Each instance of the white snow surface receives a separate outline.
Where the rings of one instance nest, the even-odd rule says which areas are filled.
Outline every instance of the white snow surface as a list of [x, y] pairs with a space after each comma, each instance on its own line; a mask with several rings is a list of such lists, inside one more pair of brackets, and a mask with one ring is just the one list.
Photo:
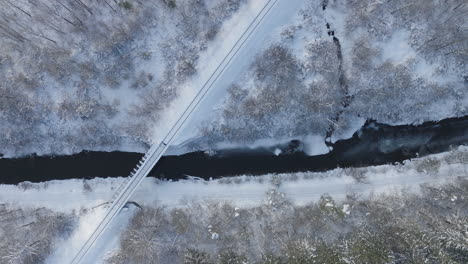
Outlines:
[[[444, 160], [451, 152], [447, 152], [405, 162], [403, 165], [385, 165], [368, 167], [364, 169], [365, 180], [357, 181], [348, 170], [339, 168], [326, 172], [316, 172], [285, 174], [277, 175], [281, 182], [279, 190], [298, 205], [307, 203], [315, 200], [323, 194], [327, 193], [339, 200], [351, 191], [366, 194], [373, 192], [380, 193], [390, 192], [398, 188], [409, 187], [416, 191], [419, 185], [426, 183], [437, 184], [446, 182], [458, 177], [466, 177], [468, 169], [466, 164], [460, 163], [448, 163]], [[147, 177], [131, 199], [142, 206], [155, 204], [171, 207], [183, 206], [188, 201], [227, 201], [240, 208], [256, 206], [265, 201], [265, 193], [276, 185], [272, 181], [272, 175], [250, 176], [246, 175], [207, 181], [198, 180], [195, 176], [190, 179], [173, 182], [160, 180]], [[113, 192], [125, 178], [96, 178], [89, 180], [57, 180], [40, 183], [30, 183], [26, 189], [20, 185], [0, 185], [0, 201], [26, 208], [46, 207], [53, 211], [69, 213], [87, 209], [97, 208], [111, 199]], [[417, 170], [417, 165], [430, 159], [436, 159], [442, 161], [438, 172], [431, 173]], [[92, 186], [90, 190], [85, 190], [83, 186], [85, 182]], [[460, 147], [461, 151], [468, 152], [468, 147]]]
[[[103, 206], [91, 209], [82, 215], [77, 226], [69, 238], [59, 241], [58, 246], [45, 262], [47, 263], [69, 263], [71, 258], [76, 254], [89, 236], [90, 236], [106, 211]], [[105, 263], [105, 260], [112, 256], [115, 250], [119, 248], [119, 242], [120, 234], [124, 232], [128, 225], [131, 218], [138, 208], [135, 206], [130, 204], [124, 208], [106, 230], [100, 238], [100, 243], [95, 246], [85, 258], [85, 263], [92, 263], [96, 264]]]
[[[303, 205], [319, 200], [322, 195], [329, 194], [337, 201], [343, 200], [347, 194], [355, 193], [364, 198], [374, 195], [404, 191], [417, 192], [422, 184], [428, 184], [434, 186], [450, 182], [457, 178], [467, 178], [468, 172], [467, 164], [447, 161], [451, 151], [405, 162], [403, 165], [384, 165], [358, 169], [365, 178], [358, 180], [352, 176], [355, 171], [341, 168], [319, 173], [302, 173], [256, 176], [242, 176], [206, 181], [195, 178], [175, 182], [163, 181], [147, 177], [130, 200], [144, 207], [157, 205], [169, 208], [183, 207], [192, 202], [227, 202], [238, 208], [249, 208], [268, 203], [268, 194], [274, 189], [295, 205]], [[58, 248], [49, 258], [48, 263], [65, 263], [76, 254], [78, 247], [96, 226], [104, 211], [103, 206], [111, 197], [124, 178], [97, 178], [90, 180], [58, 180], [41, 183], [33, 183], [26, 185], [0, 185], [0, 201], [22, 208], [30, 208], [45, 207], [56, 212], [75, 213], [79, 218], [79, 222], [75, 230], [68, 239], [58, 242]], [[96, 263], [102, 263], [95, 261], [108, 258], [118, 246], [118, 234], [122, 232], [137, 209], [132, 205], [128, 205], [128, 209], [124, 209], [106, 232], [89, 257]], [[439, 160], [441, 165], [436, 171], [429, 172], [420, 169], [420, 165], [429, 160]], [[460, 147], [457, 151], [468, 152], [468, 147]], [[91, 190], [84, 188], [85, 182], [91, 186]]]
[[392, 34], [390, 40], [385, 43], [379, 43], [383, 46], [383, 50], [382, 57], [383, 61], [389, 60], [393, 62], [391, 63], [398, 64], [403, 63], [408, 60], [417, 56], [413, 48], [409, 44], [409, 32], [402, 30], [398, 30]]
[[325, 143], [325, 139], [321, 136], [315, 135], [309, 135], [304, 139], [305, 147], [304, 152], [308, 155], [314, 155], [325, 154], [329, 152], [329, 150]]
[[[278, 40], [280, 33], [284, 26], [291, 23], [296, 17], [298, 13], [305, 4], [305, 1], [299, 0], [272, 0], [275, 4], [270, 11], [247, 41], [243, 48], [239, 51], [232, 61], [230, 65], [220, 76], [214, 86], [212, 91], [207, 95], [198, 109], [194, 111], [194, 116], [185, 126], [185, 127], [175, 140], [173, 144], [179, 144], [193, 137], [199, 136], [195, 133], [202, 124], [212, 121], [217, 112], [222, 111], [222, 107], [226, 96], [227, 88], [235, 82], [240, 79], [259, 53], [264, 49], [268, 47], [274, 42]], [[222, 60], [231, 48], [233, 44], [242, 34], [253, 19], [268, 1], [266, 0], [254, 0], [245, 5], [229, 20], [224, 23], [221, 31], [216, 38], [206, 51], [200, 55], [200, 62], [197, 67], [199, 72], [183, 90], [180, 97], [172, 104], [173, 114], [165, 116], [168, 120], [160, 123], [169, 124], [183, 111], [196, 91], [202, 86], [207, 77]], [[155, 139], [160, 138], [161, 127], [155, 129]]]

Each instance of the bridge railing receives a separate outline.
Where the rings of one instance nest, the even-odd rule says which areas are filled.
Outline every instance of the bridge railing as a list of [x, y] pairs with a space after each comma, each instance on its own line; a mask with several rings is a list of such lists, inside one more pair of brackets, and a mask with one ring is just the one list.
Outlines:
[[81, 263], [88, 251], [125, 204], [138, 186], [149, 173], [162, 156], [175, 136], [176, 136], [201, 101], [245, 43], [253, 33], [260, 23], [279, 0], [268, 0], [262, 9], [248, 26], [241, 36], [220, 63], [175, 123], [165, 137], [161, 143], [152, 145], [151, 147], [138, 163], [136, 167], [125, 180], [121, 183], [112, 197], [109, 207], [104, 217], [95, 230], [79, 251], [72, 261], [73, 264]]

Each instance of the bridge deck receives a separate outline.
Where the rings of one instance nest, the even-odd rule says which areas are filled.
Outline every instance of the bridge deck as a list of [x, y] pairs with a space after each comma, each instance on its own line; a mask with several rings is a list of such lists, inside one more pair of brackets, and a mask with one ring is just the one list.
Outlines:
[[251, 36], [261, 22], [271, 10], [278, 0], [269, 0], [259, 13], [253, 20], [224, 58], [199, 91], [189, 105], [175, 123], [167, 134], [162, 142], [158, 144], [154, 144], [147, 152], [130, 175], [117, 189], [113, 196], [107, 211], [104, 217], [95, 230], [79, 251], [72, 261], [72, 263], [82, 263], [87, 253], [127, 202], [132, 195], [143, 180], [164, 154], [171, 142], [178, 133], [211, 88], [245, 43]]

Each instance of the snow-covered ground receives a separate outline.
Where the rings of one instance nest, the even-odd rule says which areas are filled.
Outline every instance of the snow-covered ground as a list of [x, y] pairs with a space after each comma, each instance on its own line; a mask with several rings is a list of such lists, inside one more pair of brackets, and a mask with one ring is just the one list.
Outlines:
[[[0, 75], [2, 79], [0, 86], [0, 147], [0, 152], [8, 157], [36, 153], [40, 155], [76, 153], [84, 149], [101, 150], [143, 151], [153, 140], [155, 126], [166, 127], [162, 117], [170, 116], [175, 111], [171, 103], [176, 97], [183, 101], [183, 95], [191, 96], [196, 90], [192, 91], [191, 80], [195, 73], [207, 74], [205, 69], [210, 62], [199, 58], [205, 52], [210, 59], [213, 51], [222, 50], [226, 38], [237, 38], [236, 34], [229, 35], [229, 31], [238, 32], [249, 21], [264, 1], [225, 0], [213, 1], [197, 1], [189, 0], [177, 5], [172, 1], [130, 1], [124, 6], [121, 1], [104, 2], [89, 1], [81, 5], [69, 0], [60, 4], [18, 1], [17, 6], [8, 3], [0, 12], [0, 17], [15, 17], [15, 19], [6, 19], [7, 27], [14, 31], [36, 40], [34, 45], [27, 41], [23, 42], [20, 48], [7, 37], [0, 37]], [[243, 14], [232, 20], [228, 27], [221, 28], [224, 22], [240, 9]], [[44, 20], [46, 15], [49, 22], [62, 29], [58, 32], [54, 31]], [[38, 33], [56, 41], [56, 45], [37, 37]], [[77, 22], [86, 24], [76, 29]], [[223, 38], [214, 38], [221, 33]], [[75, 10], [71, 15], [68, 10]]]
[[[207, 203], [215, 201], [225, 201], [239, 208], [248, 208], [271, 202], [272, 192], [276, 193], [296, 205], [302, 205], [319, 200], [322, 195], [328, 194], [338, 201], [342, 200], [349, 194], [356, 194], [364, 198], [373, 195], [403, 191], [410, 192], [418, 192], [419, 186], [426, 184], [435, 186], [451, 182], [455, 179], [468, 177], [467, 155], [468, 147], [461, 147], [453, 151], [429, 156], [406, 162], [402, 165], [387, 165], [364, 168], [348, 169], [336, 169], [328, 172], [267, 175], [256, 177], [247, 175], [210, 181], [204, 181], [193, 179], [174, 182], [161, 181], [153, 178], [147, 178], [130, 200], [144, 207], [157, 205], [170, 208], [183, 207], [188, 203]], [[69, 259], [93, 228], [104, 211], [103, 206], [111, 197], [115, 189], [122, 182], [123, 178], [95, 179], [89, 180], [75, 180], [53, 181], [42, 183], [28, 183], [17, 185], [0, 185], [0, 202], [21, 208], [35, 208], [44, 207], [57, 212], [76, 214], [80, 218], [79, 223], [70, 237], [60, 243], [55, 253], [51, 255], [49, 263], [63, 263], [63, 259]], [[98, 251], [101, 255], [91, 255], [100, 258], [112, 251], [119, 243], [115, 240], [137, 208], [129, 204], [129, 209], [125, 209], [100, 241], [99, 246], [104, 248]]]
[[[232, 63], [237, 66], [227, 70], [177, 141], [181, 143], [193, 138], [201, 139], [204, 148], [217, 144], [246, 145], [262, 140], [283, 141], [293, 138], [302, 140], [312, 146], [324, 138], [330, 126], [336, 127], [331, 140], [345, 138], [369, 117], [390, 124], [418, 123], [468, 114], [466, 47], [468, 43], [463, 34], [468, 26], [467, 21], [460, 19], [468, 8], [466, 4], [419, 1], [408, 5], [403, 1], [329, 1], [324, 11], [321, 1], [289, 1], [279, 0], [251, 38], [245, 49], [238, 54]], [[199, 1], [190, 0], [174, 8], [166, 4], [135, 3], [130, 12], [121, 6], [110, 7], [119, 10], [113, 17], [108, 6], [96, 2], [92, 8], [103, 15], [88, 20], [106, 23], [122, 21], [127, 38], [111, 35], [116, 40], [111, 43], [88, 32], [72, 41], [51, 33], [49, 26], [38, 23], [37, 27], [58, 40], [62, 47], [52, 49], [44, 38], [40, 39], [43, 46], [38, 60], [14, 53], [0, 57], [0, 74], [6, 81], [0, 85], [1, 102], [0, 115], [0, 152], [9, 156], [29, 154], [74, 153], [85, 149], [110, 151], [115, 150], [144, 152], [148, 145], [158, 141], [199, 88], [205, 78], [218, 63], [222, 56], [267, 1], [263, 0], [213, 1]], [[341, 108], [344, 88], [339, 81], [342, 76], [353, 99], [338, 121], [333, 120]], [[10, 6], [3, 11], [9, 15], [16, 14], [25, 23], [30, 17]], [[25, 1], [18, 1], [40, 22], [42, 9], [35, 10]], [[281, 59], [277, 53], [268, 53], [269, 48], [280, 46], [287, 52]], [[331, 30], [341, 46], [342, 66], [340, 71], [336, 45]], [[322, 143], [319, 148], [310, 149], [311, 154], [323, 153], [328, 151]], [[1, 39], [6, 54], [13, 49], [7, 39]], [[55, 57], [57, 62], [50, 62], [49, 57]], [[87, 41], [97, 41], [85, 47]]]
[[[418, 185], [426, 183], [442, 183], [457, 177], [466, 177], [468, 165], [461, 162], [452, 162], [454, 152], [446, 152], [408, 161], [403, 165], [386, 165], [353, 169], [336, 169], [326, 172], [285, 174], [258, 176], [241, 176], [209, 181], [193, 179], [174, 182], [162, 181], [152, 178], [146, 178], [130, 200], [144, 206], [155, 203], [171, 207], [183, 206], [185, 201], [224, 200], [229, 201], [237, 206], [244, 207], [253, 206], [265, 201], [265, 193], [276, 186], [280, 182], [278, 190], [283, 193], [295, 203], [302, 204], [320, 197], [323, 193], [328, 193], [337, 199], [342, 198], [349, 192], [355, 192], [366, 194], [373, 192], [381, 193], [404, 187], [417, 188]], [[44, 206], [58, 212], [70, 212], [97, 207], [110, 200], [115, 189], [120, 185], [124, 178], [97, 178], [89, 180], [57, 180], [41, 183], [28, 183], [17, 185], [0, 185], [0, 201], [17, 205], [23, 207], [39, 207]], [[424, 169], [424, 164], [432, 161], [436, 164], [432, 172]], [[456, 151], [461, 155], [467, 155], [468, 147], [461, 147]]]
[[[284, 141], [291, 138], [301, 139], [307, 143], [307, 139], [319, 138], [324, 141], [328, 128], [333, 127], [332, 141], [345, 138], [369, 118], [388, 124], [415, 124], [468, 114], [467, 72], [466, 55], [467, 39], [462, 37], [468, 28], [467, 19], [454, 23], [457, 17], [461, 18], [468, 9], [466, 4], [417, 1], [409, 5], [403, 1], [382, 2], [370, 1], [325, 1], [329, 4], [324, 11], [320, 1], [304, 1], [304, 5], [280, 30], [272, 31], [269, 44], [257, 52], [256, 59], [233, 84], [233, 88], [222, 101], [223, 105], [214, 113], [214, 117], [202, 125], [201, 137], [194, 145], [201, 145], [205, 148], [223, 141], [232, 144], [248, 145], [265, 137]], [[347, 95], [352, 96], [348, 106], [342, 109], [343, 99]], [[436, 16], [427, 10], [435, 10], [440, 15]], [[338, 114], [340, 119], [334, 120]]]
[[[249, 66], [254, 60], [258, 53], [276, 41], [278, 35], [284, 26], [293, 22], [299, 11], [305, 5], [304, 1], [296, 0], [289, 1], [279, 0], [274, 0], [270, 1], [264, 0], [256, 0], [246, 5], [235, 14], [232, 19], [226, 22], [223, 27], [223, 31], [218, 35], [217, 42], [210, 46], [208, 50], [200, 56], [200, 74], [191, 81], [190, 85], [194, 86], [191, 90], [196, 90], [200, 85], [200, 80], [205, 80], [207, 74], [212, 72], [214, 68], [218, 65], [226, 52], [245, 30], [252, 20], [269, 1], [275, 4], [267, 15], [260, 23], [253, 34], [249, 38], [244, 46], [235, 57], [216, 83], [214, 89], [207, 95], [202, 104], [197, 110], [195, 117], [188, 122], [185, 129], [178, 138], [176, 144], [185, 141], [191, 137], [198, 135], [193, 128], [199, 128], [204, 124], [210, 123], [217, 114], [221, 111], [226, 99], [227, 89], [238, 80], [242, 78]], [[183, 97], [189, 98], [191, 94], [183, 94]], [[180, 105], [177, 101], [174, 105]]]
[[[69, 263], [70, 261], [80, 249], [87, 239], [92, 233], [106, 211], [104, 207], [98, 207], [92, 209], [81, 217], [74, 231], [68, 238], [62, 239], [56, 243], [58, 245], [46, 261], [46, 263], [56, 264], [65, 263]], [[106, 259], [115, 249], [119, 247], [119, 235], [125, 230], [128, 225], [128, 223], [138, 208], [130, 203], [119, 214], [110, 225], [99, 241], [90, 253], [84, 258], [90, 263], [98, 264], [99, 263], [104, 263], [102, 260]]]
[[[420, 122], [467, 114], [466, 65], [459, 50], [445, 50], [445, 46], [430, 48], [417, 36], [421, 30], [431, 30], [418, 22], [430, 18], [428, 25], [437, 21], [420, 12], [405, 26], [403, 12], [385, 12], [398, 6], [385, 7], [380, 1], [360, 10], [359, 5], [334, 1], [323, 11], [319, 1], [285, 0], [272, 0], [275, 4], [243, 48], [219, 78], [212, 92], [197, 111], [175, 143], [181, 144], [204, 135], [209, 143], [232, 144], [291, 139], [300, 136], [308, 145], [306, 151], [310, 154], [326, 153], [327, 147], [323, 144], [326, 130], [332, 125], [337, 128], [331, 140], [347, 137], [368, 118], [395, 124]], [[41, 88], [18, 94], [1, 86], [0, 113], [1, 151], [9, 156], [29, 153], [74, 152], [88, 146], [94, 149], [143, 151], [145, 146], [134, 142], [154, 143], [159, 141], [252, 20], [266, 4], [267, 0], [249, 0], [234, 8], [210, 2], [204, 6], [213, 17], [218, 8], [230, 15], [215, 18], [223, 23], [210, 41], [197, 39], [191, 49], [189, 58], [180, 50], [173, 50], [171, 43], [183, 43], [176, 48], [185, 47], [187, 28], [178, 28], [179, 24], [171, 23], [169, 9], [165, 8], [160, 18], [162, 22], [155, 31], [147, 31], [148, 38], [128, 46], [145, 54], [132, 74], [150, 79], [139, 80], [143, 86], [154, 78], [158, 83], [136, 88], [127, 80], [122, 81], [117, 89], [85, 89], [79, 93], [45, 75], [40, 84]], [[238, 208], [247, 208], [273, 202], [271, 193], [278, 194], [298, 206], [317, 200], [325, 193], [337, 200], [344, 199], [347, 194], [354, 193], [364, 197], [403, 190], [417, 193], [421, 184], [439, 185], [467, 175], [467, 147], [461, 147], [456, 150], [409, 161], [402, 165], [387, 165], [356, 169], [336, 169], [328, 172], [267, 175], [256, 177], [247, 175], [211, 181], [190, 180], [170, 182], [147, 178], [130, 200], [144, 207], [156, 204], [170, 208], [183, 207], [189, 202], [227, 201]], [[66, 263], [102, 217], [104, 207], [124, 178], [54, 181], [34, 184], [0, 185], [0, 202], [21, 208], [47, 208], [57, 212], [75, 214], [80, 220], [71, 236], [59, 242], [55, 252], [48, 259], [49, 263]], [[118, 246], [117, 234], [125, 229], [128, 220], [138, 208], [132, 205], [118, 215], [118, 220], [107, 231], [92, 258], [101, 259]], [[333, 118], [341, 109], [341, 101], [344, 96], [341, 77], [343, 73], [353, 100], [336, 123]], [[186, 6], [176, 10], [182, 26], [191, 26], [186, 20]], [[384, 21], [367, 24], [366, 19], [385, 13]], [[25, 99], [24, 104], [14, 104], [4, 109], [11, 97]], [[437, 29], [432, 35], [443, 46], [441, 34], [445, 29]], [[175, 83], [159, 82], [165, 77], [182, 77]], [[165, 55], [177, 57], [174, 62], [162, 67], [160, 61], [172, 61]], [[26, 72], [26, 83], [35, 72]], [[196, 70], [193, 74], [183, 75], [185, 70]], [[115, 51], [120, 53], [123, 46], [116, 45]], [[82, 54], [75, 59], [83, 61], [86, 54]], [[464, 33], [465, 21], [458, 25]], [[208, 29], [201, 25], [200, 30], [207, 34]], [[334, 40], [328, 30], [334, 30]], [[9, 72], [6, 76], [16, 82]], [[76, 89], [84, 88], [82, 82]]]

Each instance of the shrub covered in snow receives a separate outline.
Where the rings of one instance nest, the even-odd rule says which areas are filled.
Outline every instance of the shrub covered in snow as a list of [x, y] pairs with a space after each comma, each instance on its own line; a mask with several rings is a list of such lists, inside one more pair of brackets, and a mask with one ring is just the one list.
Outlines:
[[391, 124], [418, 123], [468, 114], [467, 61], [468, 40], [466, 36], [468, 22], [464, 17], [468, 10], [468, 5], [462, 1], [372, 1], [337, 1], [327, 1], [325, 9], [313, 1], [307, 3], [297, 19], [289, 25], [285, 25], [280, 37], [258, 57], [251, 67], [234, 85], [217, 123], [212, 124], [207, 134], [217, 141], [237, 142], [247, 144], [263, 138], [304, 138], [310, 134], [324, 136], [332, 126], [338, 137], [349, 129], [357, 118], [372, 119]]
[[179, 3], [173, 0], [129, 1], [105, 0], [101, 1], [43, 0], [36, 1], [18, 0], [2, 0], [0, 14], [0, 127], [0, 145], [2, 153], [13, 156], [32, 153], [58, 153], [75, 152], [84, 149], [119, 149], [125, 144], [132, 143], [140, 146], [150, 142], [151, 128], [156, 125], [162, 112], [177, 96], [181, 84], [197, 71], [198, 54], [207, 47], [207, 43], [215, 37], [222, 23], [238, 9], [243, 0], [202, 1], [190, 0]]
[[44, 263], [45, 260], [55, 246], [56, 239], [67, 236], [71, 233], [75, 219], [70, 215], [55, 213], [45, 208], [29, 209], [23, 209], [4, 204], [0, 204], [0, 263], [17, 264], [31, 264]]
[[468, 215], [466, 205], [468, 194], [468, 183], [466, 179], [460, 179], [455, 182], [438, 187], [423, 186], [420, 194], [400, 192], [396, 194], [387, 194], [361, 199], [351, 195], [343, 201], [337, 202], [329, 195], [323, 195], [318, 202], [302, 206], [295, 206], [289, 203], [282, 203], [272, 207], [267, 198], [267, 204], [247, 209], [239, 209], [224, 203], [213, 202], [199, 203], [188, 203], [182, 208], [173, 209], [158, 207], [144, 209], [136, 215], [130, 227], [122, 236], [120, 250], [108, 263], [265, 263], [425, 263], [465, 263], [468, 259], [468, 244], [466, 239]]

